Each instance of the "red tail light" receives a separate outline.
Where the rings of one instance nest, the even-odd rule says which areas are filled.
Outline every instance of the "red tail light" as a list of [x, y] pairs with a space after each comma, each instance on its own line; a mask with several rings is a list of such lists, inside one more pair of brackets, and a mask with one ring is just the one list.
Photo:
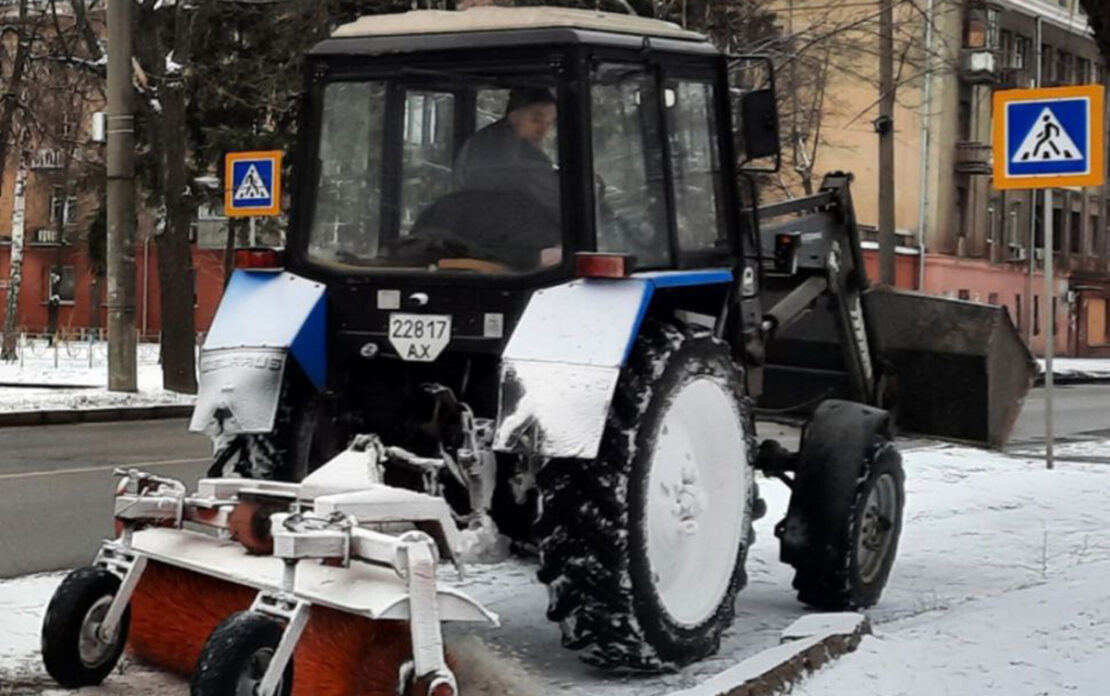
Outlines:
[[620, 278], [629, 277], [635, 266], [635, 257], [631, 255], [611, 253], [577, 252], [574, 258], [575, 276], [585, 278]]
[[282, 267], [282, 255], [279, 250], [267, 248], [236, 249], [235, 256], [235, 267], [241, 269], [277, 269]]

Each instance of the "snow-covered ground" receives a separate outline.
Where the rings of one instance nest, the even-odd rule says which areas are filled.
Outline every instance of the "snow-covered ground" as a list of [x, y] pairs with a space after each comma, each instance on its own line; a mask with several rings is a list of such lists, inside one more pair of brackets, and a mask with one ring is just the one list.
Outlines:
[[[875, 628], [856, 653], [840, 659], [795, 687], [794, 694], [830, 696], [1045, 695], [1102, 696], [1110, 679], [1110, 502], [1110, 466], [1062, 461], [1054, 471], [1045, 471], [1043, 462], [938, 444], [906, 452], [907, 504], [904, 530], [894, 572], [880, 605], [867, 612]], [[589, 669], [558, 647], [557, 630], [543, 620], [545, 597], [532, 564], [519, 560], [474, 569], [461, 587], [502, 615], [503, 628], [482, 632], [465, 647], [470, 674], [464, 679], [464, 693], [567, 694], [573, 696], [654, 696], [687, 689], [777, 641], [779, 631], [807, 611], [794, 601], [788, 568], [779, 563], [771, 526], [785, 511], [788, 491], [774, 481], [762, 482], [771, 512], [758, 525], [759, 537], [749, 560], [750, 584], [739, 596], [737, 618], [718, 655], [678, 674], [638, 679], [612, 677]], [[44, 606], [62, 575], [51, 574], [12, 580], [0, 586], [0, 694], [51, 693], [38, 656], [38, 631]], [[126, 662], [123, 673], [114, 673], [104, 685], [83, 694], [185, 694], [185, 684]], [[489, 685], [491, 672], [502, 674], [515, 673], [510, 687]]]
[[[1103, 380], [1110, 379], [1110, 359], [1080, 358], [1053, 358], [1053, 376], [1058, 379], [1096, 379]], [[1046, 361], [1042, 359], [1037, 360], [1039, 372], [1043, 374], [1045, 370]]]
[[109, 408], [174, 404], [192, 404], [193, 397], [162, 389], [161, 367], [158, 363], [158, 344], [140, 343], [137, 350], [138, 393], [111, 392], [107, 390], [107, 344], [103, 342], [60, 342], [55, 348], [41, 338], [26, 342], [21, 359], [9, 362], [0, 361], [0, 412]]

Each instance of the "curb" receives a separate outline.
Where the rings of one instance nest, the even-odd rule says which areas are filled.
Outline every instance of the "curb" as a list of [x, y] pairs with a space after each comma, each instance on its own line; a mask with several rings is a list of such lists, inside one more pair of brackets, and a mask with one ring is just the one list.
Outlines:
[[[1083, 384], [1110, 383], [1110, 374], [1083, 374], [1065, 373], [1063, 374], [1054, 374], [1054, 384]], [[1040, 387], [1044, 385], [1045, 379], [1043, 374], [1038, 374], [1034, 380], [1034, 386]]]
[[794, 684], [839, 657], [854, 651], [864, 636], [871, 633], [870, 623], [863, 615], [855, 613], [834, 613], [830, 614], [814, 614], [800, 618], [783, 631], [780, 645], [767, 649], [748, 658], [736, 665], [690, 689], [672, 693], [668, 696], [772, 696], [788, 692]]
[[0, 428], [8, 427], [86, 423], [98, 423], [122, 421], [135, 421], [191, 417], [193, 405], [170, 405], [108, 408], [29, 411], [21, 411], [0, 413]]

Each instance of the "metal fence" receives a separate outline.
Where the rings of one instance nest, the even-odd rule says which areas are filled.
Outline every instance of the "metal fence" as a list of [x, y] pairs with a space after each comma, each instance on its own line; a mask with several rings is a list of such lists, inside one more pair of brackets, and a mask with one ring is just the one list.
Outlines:
[[[32, 362], [37, 367], [71, 368], [78, 367], [93, 368], [107, 365], [109, 347], [105, 330], [83, 330], [53, 334], [40, 334], [20, 332], [16, 344], [16, 358], [21, 368]], [[136, 347], [136, 360], [139, 365], [161, 364], [160, 340], [154, 340], [139, 340]], [[197, 333], [197, 348], [203, 344], [204, 333]]]

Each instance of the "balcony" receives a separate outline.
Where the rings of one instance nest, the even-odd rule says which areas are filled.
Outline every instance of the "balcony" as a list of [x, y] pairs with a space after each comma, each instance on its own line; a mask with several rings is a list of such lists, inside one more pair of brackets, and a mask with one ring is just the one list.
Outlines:
[[995, 49], [987, 48], [962, 48], [960, 55], [960, 75], [963, 80], [971, 84], [995, 84], [999, 82], [1002, 71], [1002, 63], [999, 52]]
[[992, 146], [984, 142], [956, 142], [956, 159], [955, 168], [957, 173], [973, 175], [991, 175], [993, 171]]
[[31, 245], [53, 246], [61, 245], [61, 236], [56, 228], [40, 228], [35, 230], [31, 236], [30, 241]]
[[58, 149], [39, 149], [32, 155], [31, 162], [31, 170], [63, 169], [65, 165], [65, 151]]

